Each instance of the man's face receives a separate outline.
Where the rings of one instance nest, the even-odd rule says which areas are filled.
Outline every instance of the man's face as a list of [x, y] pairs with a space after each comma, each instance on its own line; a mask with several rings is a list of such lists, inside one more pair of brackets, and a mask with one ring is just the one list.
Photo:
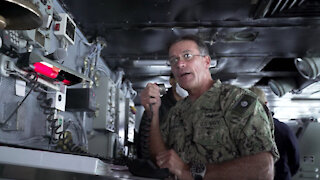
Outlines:
[[[177, 57], [179, 60], [175, 64], [171, 64], [171, 70], [180, 86], [188, 91], [194, 89], [201, 87], [202, 82], [207, 79], [210, 64], [210, 60], [209, 56], [199, 56], [200, 54], [198, 47], [196, 43], [190, 40], [185, 40], [176, 43], [171, 46], [169, 50], [169, 58]], [[193, 57], [189, 60], [185, 60], [183, 56], [190, 53]]]

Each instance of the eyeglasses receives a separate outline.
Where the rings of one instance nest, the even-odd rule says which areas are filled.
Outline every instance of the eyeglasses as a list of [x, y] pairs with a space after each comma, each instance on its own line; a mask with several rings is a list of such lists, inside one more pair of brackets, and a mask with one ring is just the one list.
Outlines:
[[[167, 62], [167, 65], [172, 66], [177, 64], [180, 59], [181, 61], [180, 57], [173, 56], [169, 58]], [[188, 53], [186, 53], [182, 55], [182, 59], [186, 61], [188, 61], [192, 60], [194, 56], [199, 56], [204, 57], [204, 55], [199, 55], [201, 54], [197, 55], [195, 55]]]

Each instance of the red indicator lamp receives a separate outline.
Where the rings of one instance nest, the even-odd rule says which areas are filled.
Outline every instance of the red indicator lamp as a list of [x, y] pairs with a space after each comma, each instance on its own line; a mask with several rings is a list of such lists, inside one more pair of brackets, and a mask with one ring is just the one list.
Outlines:
[[60, 29], [60, 23], [56, 23], [58, 24], [55, 24], [54, 30], [57, 31], [61, 30]]
[[45, 57], [41, 55], [36, 52], [32, 52], [30, 53], [26, 53], [18, 59], [17, 66], [18, 67], [22, 69], [24, 69], [28, 71], [32, 70], [33, 71], [44, 77], [48, 78], [54, 81], [58, 81], [62, 82], [66, 85], [72, 85], [80, 83], [84, 81], [91, 82], [91, 79], [71, 69], [60, 64]]
[[62, 82], [66, 85], [71, 85], [71, 81], [64, 79]]
[[36, 62], [33, 64], [34, 70], [34, 71], [40, 74], [55, 80], [61, 81], [66, 85], [71, 85], [72, 83], [71, 81], [66, 79], [65, 74], [64, 76], [65, 72], [63, 71], [61, 71], [61, 69], [51, 65], [45, 62]]
[[53, 66], [54, 67], [50, 67], [40, 62], [37, 62], [33, 64], [34, 68], [34, 71], [48, 77], [53, 79], [57, 78], [57, 77], [59, 73], [60, 69]]

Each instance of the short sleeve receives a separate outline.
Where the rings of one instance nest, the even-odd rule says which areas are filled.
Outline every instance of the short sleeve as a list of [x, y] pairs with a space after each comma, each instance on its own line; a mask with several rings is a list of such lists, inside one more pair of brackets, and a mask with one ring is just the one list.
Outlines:
[[244, 93], [243, 95], [238, 97], [238, 99], [234, 101], [235, 103], [231, 105], [226, 114], [226, 119], [229, 124], [230, 131], [233, 138], [238, 149], [239, 155], [243, 156], [256, 154], [260, 152], [269, 152], [274, 156], [275, 161], [279, 158], [279, 154], [276, 145], [274, 137], [274, 128], [273, 121], [268, 115], [268, 114], [258, 99], [253, 94]]

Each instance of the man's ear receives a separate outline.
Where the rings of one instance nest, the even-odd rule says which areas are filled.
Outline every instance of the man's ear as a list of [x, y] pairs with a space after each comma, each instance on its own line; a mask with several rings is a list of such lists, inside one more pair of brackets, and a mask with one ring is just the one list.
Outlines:
[[205, 57], [204, 55], [205, 61], [207, 68], [210, 68], [211, 64], [211, 57], [208, 55], [206, 55]]

